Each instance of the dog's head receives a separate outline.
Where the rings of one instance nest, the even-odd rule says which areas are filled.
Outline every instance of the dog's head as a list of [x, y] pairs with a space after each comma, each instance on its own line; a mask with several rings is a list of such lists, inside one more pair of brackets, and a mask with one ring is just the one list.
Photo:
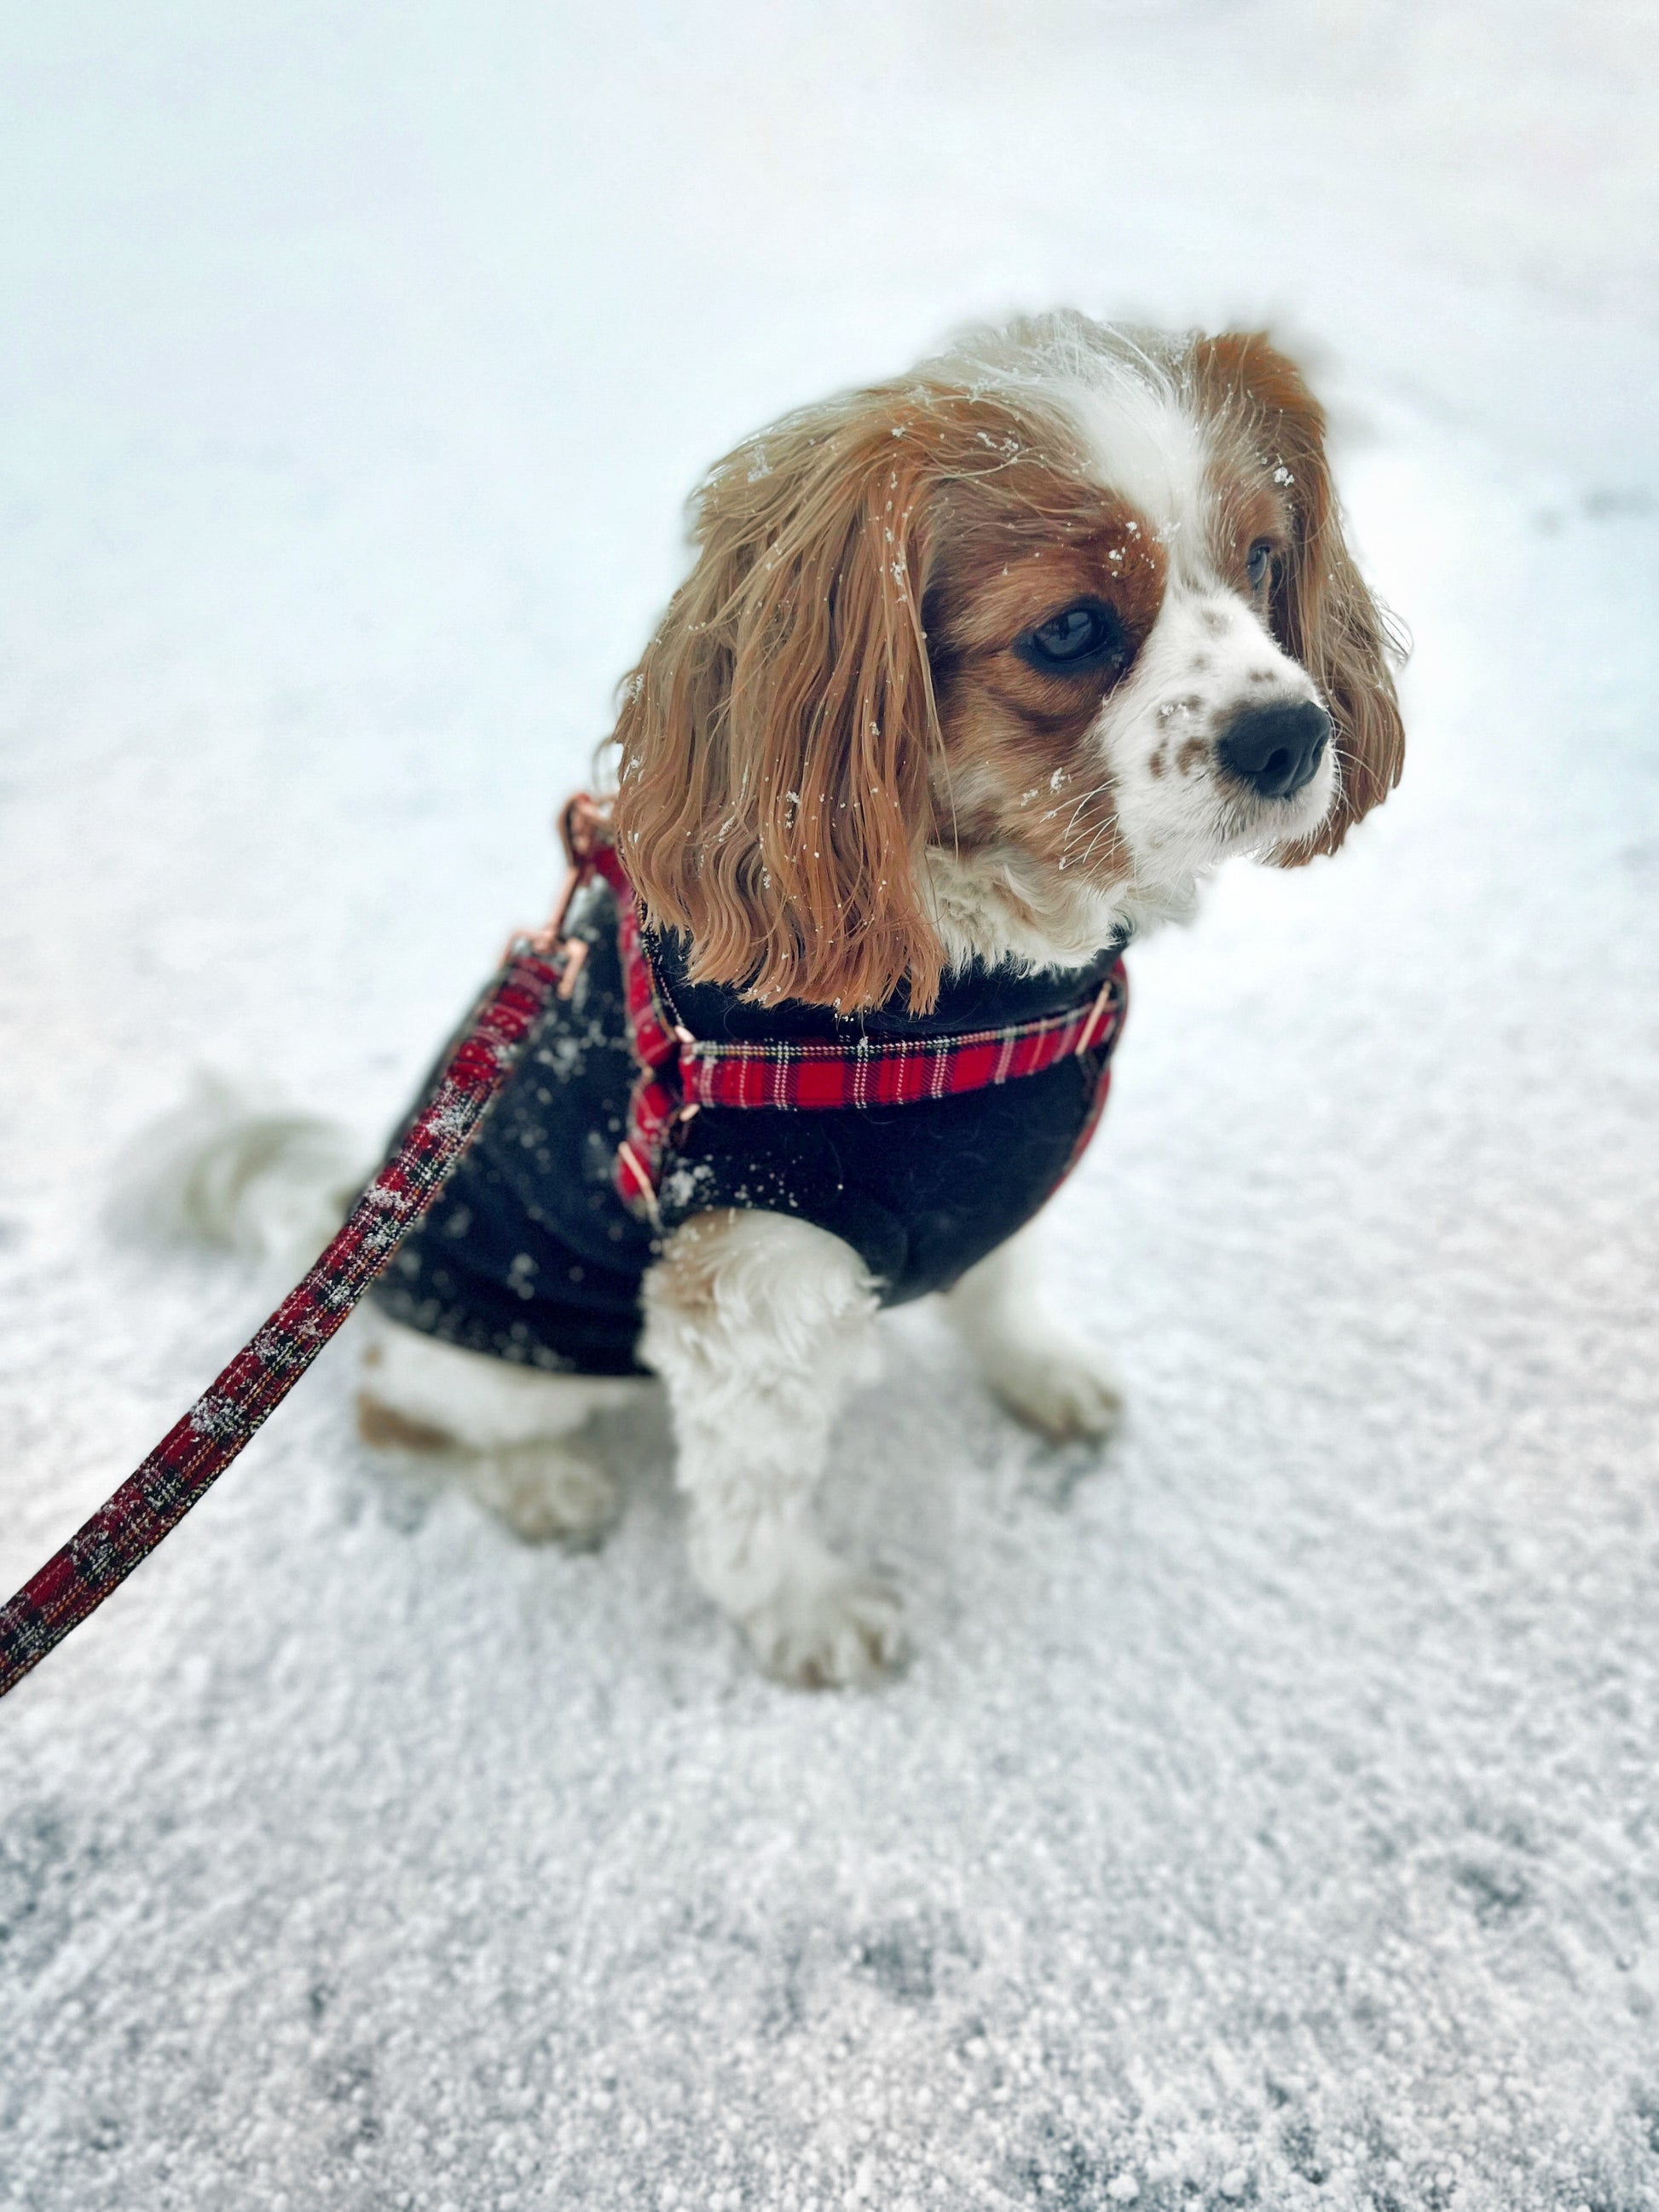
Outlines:
[[1389, 666], [1389, 630], [1346, 549], [1324, 451], [1324, 417], [1297, 368], [1261, 335], [1166, 338], [1058, 316], [980, 336], [902, 380], [806, 409], [745, 443], [709, 474], [693, 506], [697, 560], [623, 691], [616, 835], [652, 919], [690, 936], [696, 977], [854, 1010], [907, 985], [918, 1011], [933, 1004], [943, 969], [972, 955], [1040, 964], [1088, 958], [1122, 922], [1182, 904], [1206, 866], [1238, 850], [1291, 866], [1335, 847], [1398, 779], [1404, 742]]

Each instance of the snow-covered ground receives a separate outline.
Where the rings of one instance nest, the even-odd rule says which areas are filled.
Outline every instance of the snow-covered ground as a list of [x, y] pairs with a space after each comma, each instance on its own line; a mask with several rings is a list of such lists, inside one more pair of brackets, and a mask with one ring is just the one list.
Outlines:
[[383, 1127], [513, 923], [539, 913], [556, 870], [547, 827], [676, 568], [679, 502], [703, 461], [781, 406], [902, 362], [964, 315], [1060, 301], [1182, 321], [1270, 315], [1322, 362], [1368, 565], [1416, 632], [1406, 783], [1339, 860], [1297, 876], [1228, 874], [1194, 930], [1146, 945], [1108, 1128], [1051, 1225], [1066, 1303], [1121, 1348], [1133, 1425], [1102, 1464], [1039, 1449], [988, 1403], [925, 1310], [892, 1318], [888, 1378], [857, 1404], [836, 1457], [830, 1518], [906, 1586], [917, 1662], [878, 1696], [810, 1699], [760, 1681], [685, 1576], [661, 1434], [636, 1418], [627, 1521], [597, 1557], [534, 1551], [351, 1437], [342, 1346], [156, 1559], [0, 1710], [0, 2203], [29, 2210], [755, 2212], [1261, 2206], [1483, 2212], [1659, 2206], [1659, 1382], [1656, 1379], [1659, 927], [1659, 210], [1652, 6], [1290, 0], [648, 5], [47, 5], [0, 30], [0, 702], [4, 1156], [0, 1160], [0, 1587], [10, 1589], [130, 1468], [264, 1308], [234, 1269], [131, 1250], [100, 1225], [118, 1147], [206, 1060]]

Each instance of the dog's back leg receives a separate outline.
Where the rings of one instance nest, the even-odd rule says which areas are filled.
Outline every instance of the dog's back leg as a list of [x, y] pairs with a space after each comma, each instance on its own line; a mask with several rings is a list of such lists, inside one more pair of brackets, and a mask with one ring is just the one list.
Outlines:
[[450, 1454], [458, 1480], [482, 1503], [528, 1541], [595, 1542], [616, 1518], [620, 1501], [616, 1479], [603, 1460], [592, 1431], [598, 1418], [652, 1387], [645, 1378], [597, 1377], [550, 1372], [464, 1350], [376, 1317], [365, 1357], [357, 1410], [360, 1432], [372, 1444]]
[[1121, 1388], [1107, 1354], [1056, 1320], [1042, 1295], [1029, 1228], [997, 1249], [966, 1273], [942, 1301], [945, 1316], [979, 1366], [988, 1387], [1017, 1417], [1054, 1440], [1105, 1437], [1118, 1425], [1122, 1412]]
[[678, 1445], [677, 1478], [690, 1504], [690, 1563], [701, 1585], [741, 1628], [768, 1672], [803, 1686], [830, 1686], [868, 1681], [896, 1658], [902, 1645], [898, 1599], [884, 1583], [859, 1571], [826, 1548], [813, 1525], [812, 1497], [825, 1463], [832, 1422], [849, 1388], [870, 1372], [876, 1291], [862, 1261], [843, 1241], [809, 1224], [781, 1215], [719, 1210], [693, 1218], [674, 1234], [646, 1281], [642, 1356], [666, 1383]]

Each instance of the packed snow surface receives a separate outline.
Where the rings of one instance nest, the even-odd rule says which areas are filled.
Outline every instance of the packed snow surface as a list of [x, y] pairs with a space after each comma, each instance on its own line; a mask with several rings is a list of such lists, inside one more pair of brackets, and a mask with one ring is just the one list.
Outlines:
[[35, 2212], [463, 2212], [1328, 2207], [1334, 2212], [1630, 2212], [1659, 2204], [1659, 1364], [1655, 1361], [1659, 822], [1659, 265], [1650, 7], [1273, 0], [690, 6], [54, 4], [6, 16], [0, 243], [4, 1158], [0, 1164], [0, 1586], [15, 1584], [138, 1460], [282, 1285], [118, 1240], [104, 1218], [121, 1148], [208, 1063], [383, 1129], [513, 923], [538, 915], [556, 872], [548, 828], [677, 569], [679, 502], [705, 462], [784, 406], [899, 366], [965, 316], [1060, 301], [1164, 320], [1273, 319], [1317, 362], [1364, 559], [1414, 632], [1406, 782], [1339, 860], [1295, 875], [1227, 871], [1194, 927], [1146, 944], [1108, 1126], [1048, 1231], [1063, 1304], [1119, 1349], [1132, 1425], [1103, 1459], [1042, 1449], [995, 1410], [925, 1308], [888, 1322], [889, 1368], [844, 1424], [825, 1508], [838, 1537], [902, 1582], [918, 1656], [879, 1694], [811, 1698], [765, 1683], [689, 1582], [659, 1420], [623, 1423], [629, 1513], [596, 1555], [524, 1548], [450, 1489], [354, 1440], [343, 1343], [163, 1551], [0, 1710], [0, 2203]]

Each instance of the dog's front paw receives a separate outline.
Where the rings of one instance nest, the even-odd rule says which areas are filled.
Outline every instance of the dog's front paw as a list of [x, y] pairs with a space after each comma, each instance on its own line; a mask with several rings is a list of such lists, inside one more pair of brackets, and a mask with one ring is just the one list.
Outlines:
[[1078, 1339], [1057, 1339], [1001, 1347], [994, 1361], [987, 1364], [986, 1381], [1010, 1412], [1054, 1441], [1101, 1440], [1113, 1433], [1121, 1422], [1124, 1402], [1121, 1384], [1105, 1353]]
[[791, 1583], [741, 1616], [741, 1624], [759, 1663], [775, 1679], [800, 1688], [867, 1687], [896, 1665], [904, 1652], [901, 1600], [890, 1585], [835, 1563], [827, 1572]]
[[535, 1442], [467, 1455], [464, 1480], [475, 1496], [527, 1543], [560, 1541], [576, 1547], [597, 1543], [617, 1516], [621, 1497], [614, 1477], [595, 1460], [552, 1442]]

